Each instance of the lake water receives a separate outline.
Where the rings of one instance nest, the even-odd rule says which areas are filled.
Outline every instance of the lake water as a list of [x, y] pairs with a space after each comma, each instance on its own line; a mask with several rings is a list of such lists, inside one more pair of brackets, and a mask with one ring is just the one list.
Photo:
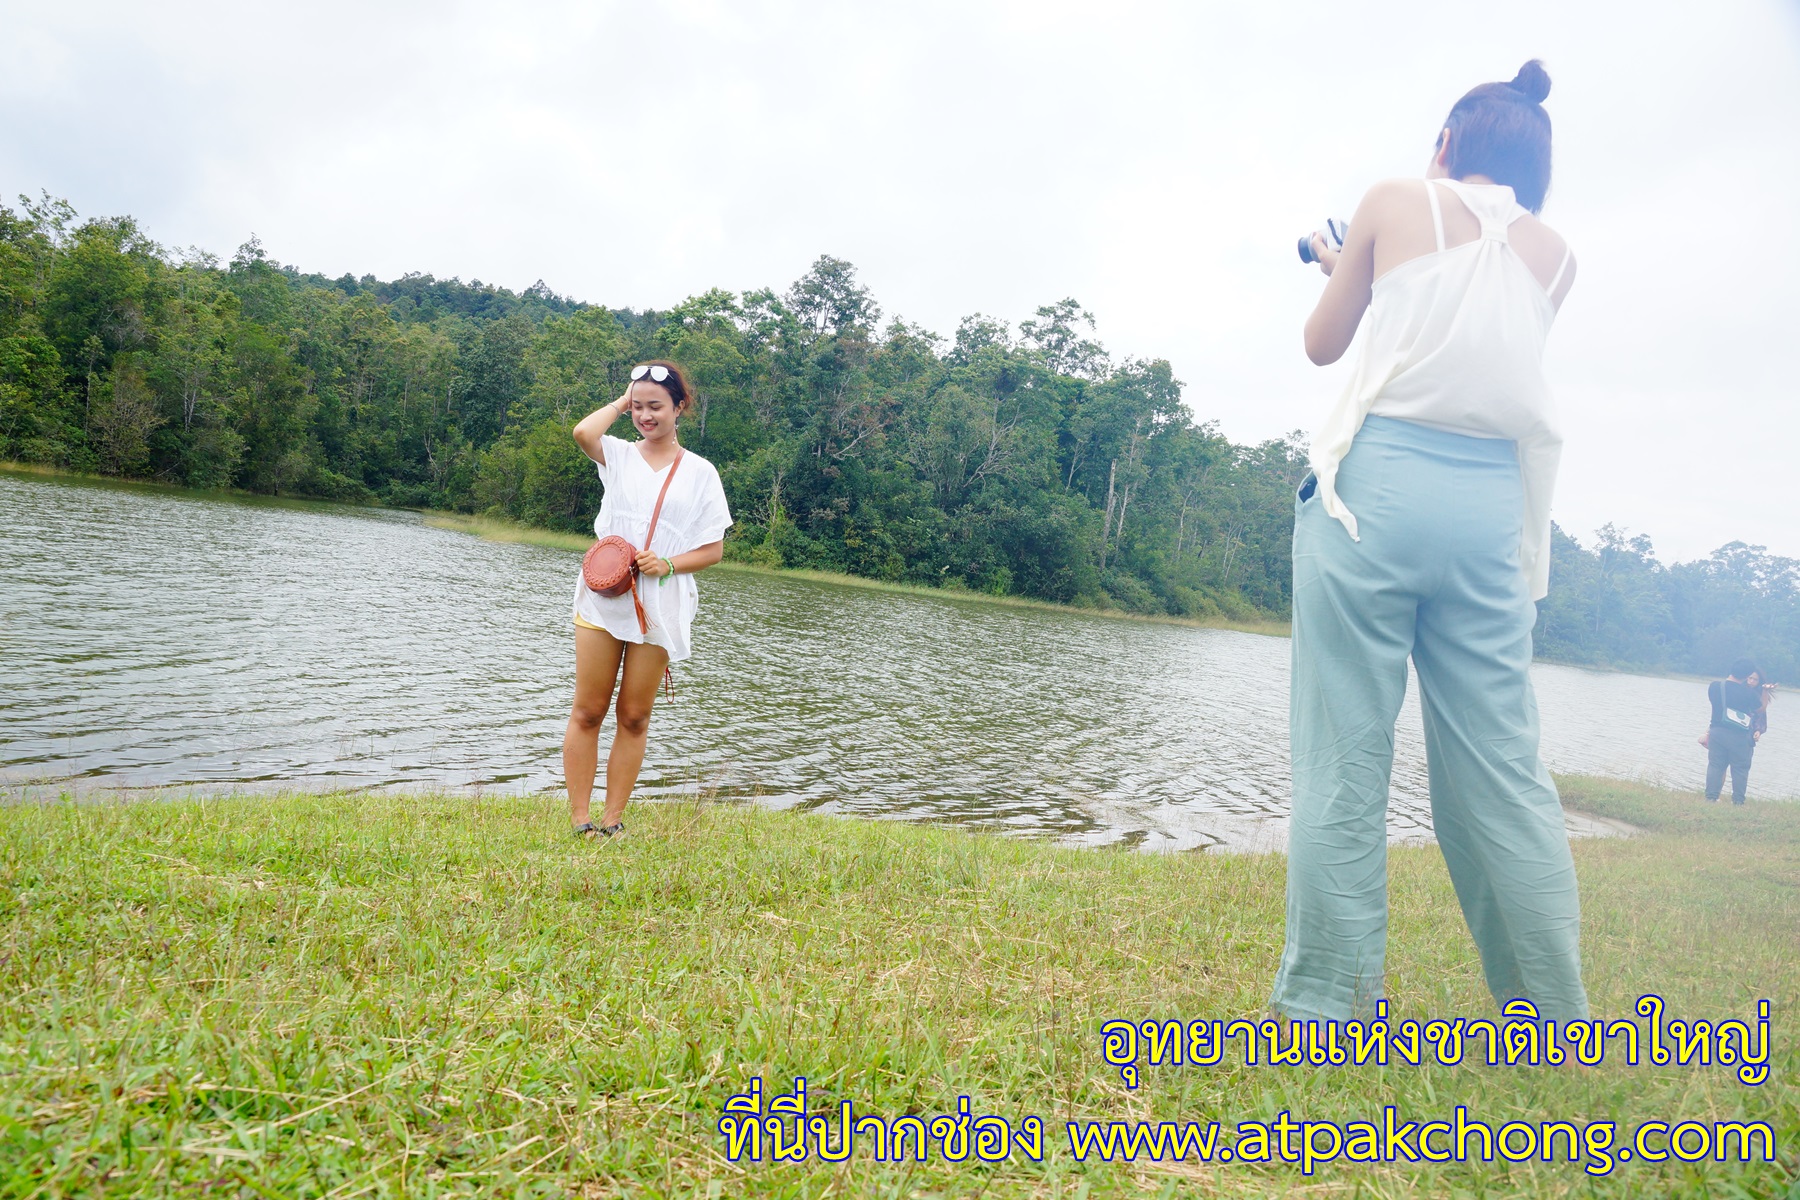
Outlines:
[[[579, 557], [574, 551], [489, 542], [426, 526], [415, 513], [236, 499], [0, 473], [0, 783], [88, 788], [403, 787], [528, 791], [560, 788], [560, 741], [573, 679], [569, 601]], [[1161, 849], [1280, 845], [1286, 805], [1287, 639], [878, 591], [721, 569], [702, 576], [695, 658], [676, 668], [678, 695], [657, 705], [641, 796], [695, 792], [835, 813], [940, 821]], [[1556, 771], [1617, 775], [1697, 789], [1704, 769], [1705, 683], [1536, 666], [1545, 758]], [[1425, 768], [1415, 686], [1401, 718], [1388, 826], [1396, 841], [1430, 837]], [[1751, 779], [1753, 798], [1800, 798], [1800, 752], [1778, 705]]]

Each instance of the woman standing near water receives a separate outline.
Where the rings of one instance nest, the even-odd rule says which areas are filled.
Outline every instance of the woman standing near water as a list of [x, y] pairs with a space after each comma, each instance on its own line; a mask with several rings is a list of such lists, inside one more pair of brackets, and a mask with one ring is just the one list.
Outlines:
[[1362, 358], [1312, 447], [1312, 472], [1296, 496], [1291, 715], [1293, 786], [1285, 950], [1270, 1003], [1289, 1018], [1348, 1018], [1382, 998], [1387, 921], [1385, 812], [1396, 722], [1411, 656], [1420, 680], [1434, 828], [1496, 1001], [1530, 998], [1543, 1016], [1567, 1020], [1588, 1015], [1580, 974], [1578, 893], [1558, 795], [1538, 755], [1538, 712], [1529, 677], [1536, 601], [1548, 592], [1550, 503], [1561, 442], [1540, 361], [1546, 336], [1575, 273], [1565, 241], [1537, 218], [1551, 178], [1551, 123], [1542, 105], [1551, 81], [1534, 59], [1510, 82], [1479, 85], [1454, 104], [1422, 178], [1377, 183], [1358, 207], [1340, 255], [1320, 237], [1312, 245], [1329, 280], [1304, 333], [1308, 356], [1321, 366], [1339, 360], [1368, 312]]
[[[639, 550], [636, 591], [608, 597], [592, 591], [578, 573], [574, 599], [576, 686], [563, 746], [563, 765], [575, 833], [608, 837], [623, 832], [622, 816], [643, 763], [650, 713], [668, 664], [689, 658], [691, 626], [699, 596], [691, 575], [721, 561], [723, 536], [732, 522], [717, 471], [709, 461], [680, 447], [677, 432], [678, 419], [690, 406], [693, 394], [683, 373], [672, 362], [656, 361], [634, 367], [625, 394], [582, 419], [573, 429], [574, 440], [596, 465], [604, 488], [603, 504], [594, 526], [597, 538], [617, 534]], [[615, 733], [607, 763], [604, 810], [597, 825], [590, 818], [590, 799], [598, 767], [598, 733], [616, 690]], [[641, 439], [632, 443], [609, 435], [606, 430], [627, 410]], [[654, 515], [654, 536], [646, 537]]]

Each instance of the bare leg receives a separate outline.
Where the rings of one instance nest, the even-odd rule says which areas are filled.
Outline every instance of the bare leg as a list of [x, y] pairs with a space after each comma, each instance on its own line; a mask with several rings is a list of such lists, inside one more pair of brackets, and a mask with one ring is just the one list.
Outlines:
[[618, 676], [624, 644], [604, 631], [576, 626], [575, 632], [576, 666], [575, 693], [563, 743], [563, 769], [569, 797], [572, 824], [578, 826], [590, 821], [590, 799], [598, 763], [597, 743], [599, 730], [611, 702], [614, 684]]
[[645, 643], [632, 643], [625, 647], [624, 664], [615, 713], [615, 733], [607, 765], [606, 801], [601, 824], [610, 827], [620, 821], [641, 769], [646, 747], [649, 718], [669, 658], [663, 648]]

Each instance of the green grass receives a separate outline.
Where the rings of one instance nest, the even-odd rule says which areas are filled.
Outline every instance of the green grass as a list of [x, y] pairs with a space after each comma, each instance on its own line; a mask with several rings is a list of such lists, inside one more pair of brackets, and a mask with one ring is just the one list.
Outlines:
[[[766, 566], [728, 559], [713, 569], [775, 576], [890, 593], [955, 599], [1020, 608], [1082, 613], [1109, 618], [1201, 628], [1220, 628], [1273, 636], [1288, 636], [1291, 628], [1287, 621], [1239, 620], [1225, 617], [1189, 618], [1060, 604], [1026, 597], [998, 596], [956, 587], [935, 587], [879, 580], [833, 572]], [[590, 537], [541, 529], [500, 519], [434, 511], [425, 514], [425, 524], [435, 528], [473, 534], [486, 540], [534, 545], [560, 549], [584, 550], [593, 543]]]
[[585, 552], [595, 540], [590, 536], [544, 529], [500, 519], [433, 510], [424, 513], [424, 524], [430, 527], [474, 535], [488, 541], [523, 544]]
[[[338, 1196], [505, 1195], [778, 1196], [1784, 1196], [1799, 1173], [1791, 1022], [1800, 988], [1800, 805], [1706, 808], [1695, 798], [1599, 781], [1565, 780], [1570, 801], [1634, 821], [1642, 837], [1578, 842], [1587, 979], [1597, 1015], [1625, 1016], [1640, 993], [1661, 993], [1675, 1016], [1748, 1017], [1764, 996], [1775, 1003], [1773, 1078], [1753, 1089], [1716, 1067], [1244, 1067], [1148, 1067], [1134, 1092], [1102, 1058], [1099, 1025], [1107, 1018], [1260, 1016], [1281, 944], [1284, 860], [1277, 856], [1152, 855], [1065, 849], [1028, 839], [693, 802], [634, 806], [627, 840], [576, 844], [557, 800], [346, 794], [11, 804], [0, 813], [0, 1195]], [[1391, 1103], [1412, 1120], [1448, 1116], [1460, 1102], [1479, 1120], [1767, 1120], [1777, 1129], [1778, 1164], [1624, 1164], [1600, 1180], [1567, 1163], [1320, 1166], [1074, 1162], [1064, 1126], [1071, 1119], [1366, 1119]], [[804, 1074], [814, 1112], [848, 1098], [868, 1114], [951, 1113], [966, 1094], [976, 1114], [1044, 1117], [1044, 1162], [848, 1164], [728, 1163], [716, 1127], [725, 1099], [757, 1075], [776, 1093]], [[1428, 848], [1393, 852], [1390, 994], [1396, 1017], [1493, 1013], [1439, 854]]]
[[200, 499], [261, 507], [274, 507], [300, 511], [341, 511], [345, 509], [373, 509], [383, 507], [373, 500], [333, 499], [255, 492], [229, 487], [202, 489], [159, 480], [132, 478], [71, 470], [66, 468], [0, 459], [0, 475], [22, 475], [62, 484], [71, 484], [117, 491]]

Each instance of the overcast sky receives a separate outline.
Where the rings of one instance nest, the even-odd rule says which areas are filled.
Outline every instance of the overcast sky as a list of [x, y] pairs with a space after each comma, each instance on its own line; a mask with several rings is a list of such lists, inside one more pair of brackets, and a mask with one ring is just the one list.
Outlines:
[[1347, 365], [1316, 369], [1303, 358], [1299, 331], [1323, 280], [1296, 260], [1294, 239], [1330, 215], [1348, 216], [1372, 180], [1420, 173], [1444, 114], [1463, 91], [1540, 56], [1552, 75], [1557, 169], [1544, 217], [1574, 244], [1581, 275], [1552, 335], [1547, 363], [1568, 439], [1554, 517], [1584, 541], [1608, 520], [1652, 536], [1664, 562], [1696, 558], [1735, 538], [1800, 557], [1800, 504], [1794, 500], [1800, 247], [1800, 5], [1791, 0], [1724, 0], [1695, 4], [1221, 3], [728, 3], [120, 4], [0, 2], [0, 195], [48, 190], [90, 215], [134, 214], [161, 243], [229, 253], [254, 231], [275, 259], [332, 275], [418, 271], [525, 287], [541, 277], [559, 293], [616, 307], [665, 306], [707, 288], [787, 287], [822, 252], [852, 261], [885, 310], [944, 334], [977, 310], [1015, 323], [1067, 295], [1093, 311], [1113, 355], [1170, 358], [1196, 415], [1244, 442], [1315, 426], [1340, 391]]

